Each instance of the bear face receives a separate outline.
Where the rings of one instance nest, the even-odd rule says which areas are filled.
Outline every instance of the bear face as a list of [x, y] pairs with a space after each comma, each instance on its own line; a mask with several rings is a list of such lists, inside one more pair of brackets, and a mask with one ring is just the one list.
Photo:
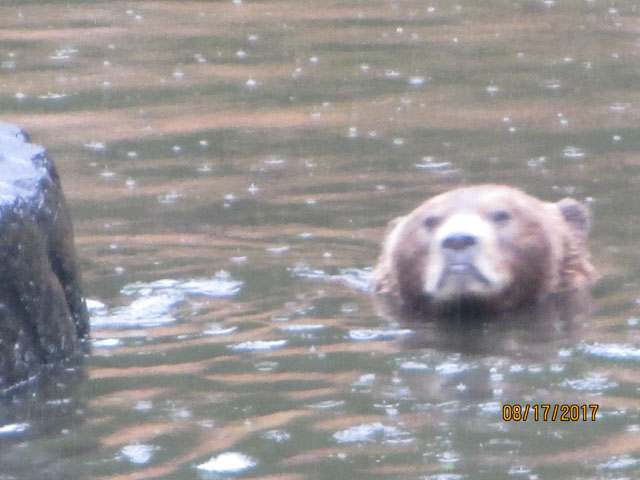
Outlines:
[[432, 313], [444, 313], [469, 308], [480, 311], [499, 312], [533, 303], [551, 294], [584, 288], [594, 280], [595, 272], [590, 262], [586, 244], [590, 223], [589, 210], [573, 199], [564, 199], [556, 203], [544, 202], [517, 189], [500, 185], [480, 185], [456, 189], [429, 199], [407, 215], [393, 221], [386, 236], [373, 278], [374, 287], [377, 292], [400, 296], [405, 305]]

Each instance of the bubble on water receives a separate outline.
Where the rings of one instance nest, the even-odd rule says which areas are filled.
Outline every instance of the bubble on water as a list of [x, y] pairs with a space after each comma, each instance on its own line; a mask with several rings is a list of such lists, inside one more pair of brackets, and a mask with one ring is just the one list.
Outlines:
[[401, 77], [401, 74], [397, 71], [390, 69], [386, 69], [388, 70], [385, 70], [384, 76], [389, 79], [396, 79]]
[[407, 361], [402, 363], [401, 363], [400, 367], [402, 370], [417, 371], [422, 371], [429, 370], [429, 366], [427, 364], [420, 362], [411, 361]]
[[319, 324], [291, 324], [293, 325], [280, 326], [279, 329], [283, 331], [295, 333], [300, 332], [304, 332], [317, 331], [326, 328], [325, 325]]
[[620, 344], [598, 343], [597, 342], [592, 344], [584, 344], [580, 346], [581, 350], [589, 355], [597, 357], [623, 360], [634, 359], [640, 359], [640, 349], [630, 344]]
[[338, 444], [349, 443], [359, 443], [394, 440], [407, 435], [406, 433], [393, 426], [385, 425], [379, 422], [374, 423], [360, 424], [334, 433], [332, 437]]
[[276, 255], [280, 255], [286, 253], [290, 250], [290, 246], [286, 245], [281, 246], [271, 247], [270, 247], [266, 249], [269, 253]]
[[104, 311], [106, 312], [107, 307], [104, 303], [97, 300], [91, 299], [86, 299], [85, 303], [90, 314], [92, 314], [95, 312]]
[[55, 60], [69, 60], [74, 54], [78, 52], [78, 50], [77, 49], [69, 48], [62, 48], [64, 49], [59, 49], [55, 51], [52, 55], [49, 56], [50, 59]]
[[255, 80], [253, 78], [249, 78], [245, 83], [245, 85], [248, 89], [252, 90], [258, 87], [259, 85], [259, 83]]
[[92, 347], [97, 348], [114, 348], [120, 346], [122, 342], [121, 341], [120, 339], [113, 338], [109, 338], [107, 339], [94, 339], [91, 343]]
[[316, 270], [312, 269], [307, 265], [303, 263], [299, 263], [294, 267], [289, 270], [294, 277], [312, 280], [319, 280], [325, 282], [331, 282], [340, 283], [364, 292], [369, 292], [371, 289], [371, 268], [362, 269], [352, 268], [347, 268], [339, 269], [337, 274], [329, 274], [321, 270]]
[[341, 313], [345, 315], [352, 315], [358, 312], [359, 310], [359, 305], [356, 303], [352, 302], [348, 302], [341, 305], [340, 308]]
[[195, 295], [216, 298], [224, 298], [234, 296], [240, 291], [243, 283], [227, 277], [217, 275], [209, 278], [200, 278], [183, 281], [172, 279], [162, 279], [151, 283], [137, 282], [125, 285], [121, 291], [122, 295], [136, 298], [130, 304], [115, 308], [111, 311], [104, 309], [91, 311], [91, 328], [134, 328], [158, 326], [176, 321], [173, 310], [176, 306], [185, 302], [189, 296]]
[[453, 361], [448, 361], [441, 363], [435, 367], [436, 372], [441, 375], [452, 375], [461, 373], [473, 369], [474, 367], [472, 364], [463, 362]]
[[95, 141], [85, 144], [84, 143], [84, 147], [89, 150], [95, 152], [100, 152], [100, 153], [104, 152], [106, 147], [104, 143]]
[[493, 84], [489, 84], [485, 89], [488, 94], [492, 96], [496, 95], [500, 90], [498, 86]]
[[616, 102], [612, 104], [611, 104], [609, 108], [612, 112], [618, 113], [622, 113], [626, 111], [630, 108], [631, 104], [629, 103], [620, 102]]
[[453, 451], [446, 451], [437, 455], [438, 461], [442, 463], [451, 464], [458, 462], [460, 460], [460, 456], [457, 452]]
[[[213, 473], [230, 474], [242, 472], [255, 467], [258, 464], [256, 460], [244, 454], [237, 452], [227, 452], [211, 458], [207, 461], [197, 466], [197, 469]], [[242, 0], [233, 0], [233, 3], [239, 4]]]
[[325, 410], [339, 408], [343, 407], [345, 404], [345, 400], [327, 400], [312, 404], [307, 406], [314, 409]]
[[319, 60], [318, 56], [314, 56], [316, 55], [309, 57], [309, 62], [313, 64], [318, 64]]
[[215, 323], [210, 325], [203, 333], [205, 335], [217, 336], [224, 335], [228, 335], [237, 331], [239, 327], [227, 327], [223, 325]]
[[105, 168], [100, 174], [101, 177], [107, 179], [109, 179], [115, 176], [116, 174], [115, 172]]
[[227, 194], [223, 197], [223, 203], [225, 207], [227, 207], [231, 205], [236, 199], [235, 195], [231, 193]]
[[288, 442], [291, 438], [291, 434], [284, 430], [275, 429], [264, 432], [261, 436], [266, 440], [271, 441], [277, 443], [283, 443]]
[[184, 198], [184, 194], [180, 193], [176, 191], [171, 191], [164, 195], [157, 196], [157, 199], [160, 204], [169, 205], [174, 204], [180, 200]]
[[263, 164], [267, 166], [280, 166], [284, 165], [285, 161], [286, 160], [281, 157], [276, 155], [269, 155], [263, 160]]
[[415, 86], [420, 86], [424, 84], [426, 80], [424, 76], [414, 75], [415, 76], [410, 76], [408, 81], [410, 85]]
[[637, 467], [640, 462], [639, 460], [628, 455], [617, 455], [598, 465], [597, 464], [598, 468], [605, 470], [620, 470], [629, 469]]
[[616, 382], [609, 380], [604, 374], [596, 373], [588, 373], [584, 377], [576, 379], [566, 379], [560, 384], [564, 387], [577, 391], [601, 392], [619, 386]]
[[228, 348], [235, 351], [265, 351], [272, 350], [280, 348], [284, 346], [289, 342], [285, 339], [280, 339], [278, 340], [271, 340], [267, 341], [263, 340], [258, 340], [242, 342], [234, 345], [229, 345]]
[[435, 160], [433, 156], [426, 156], [422, 158], [422, 162], [413, 165], [417, 168], [427, 170], [434, 170], [447, 169], [453, 166], [452, 165], [451, 162], [439, 162]]
[[67, 94], [63, 93], [59, 93], [49, 92], [47, 94], [43, 94], [38, 96], [39, 99], [48, 100], [58, 100], [63, 99], [67, 97]]
[[556, 90], [561, 89], [562, 85], [560, 81], [556, 79], [552, 79], [545, 82], [545, 87], [549, 90]]
[[154, 453], [158, 448], [152, 445], [140, 444], [132, 444], [124, 446], [121, 450], [122, 455], [130, 462], [136, 464], [145, 464], [149, 462], [153, 456]]
[[354, 329], [349, 331], [349, 338], [358, 341], [368, 341], [395, 338], [402, 336], [413, 335], [413, 331], [409, 329], [383, 330], [371, 329]]
[[23, 433], [31, 427], [28, 423], [13, 423], [11, 424], [7, 424], [0, 426], [0, 436], [12, 436], [17, 435]]
[[530, 168], [537, 168], [541, 166], [546, 163], [546, 157], [542, 156], [536, 158], [528, 160], [526, 165]]
[[585, 154], [580, 148], [573, 146], [568, 146], [563, 149], [563, 156], [568, 159], [579, 159], [584, 158]]
[[612, 138], [612, 142], [616, 143], [621, 141], [622, 139], [623, 138], [619, 135], [613, 135]]
[[316, 199], [310, 198], [305, 200], [305, 204], [309, 206], [312, 206], [316, 205], [317, 202]]

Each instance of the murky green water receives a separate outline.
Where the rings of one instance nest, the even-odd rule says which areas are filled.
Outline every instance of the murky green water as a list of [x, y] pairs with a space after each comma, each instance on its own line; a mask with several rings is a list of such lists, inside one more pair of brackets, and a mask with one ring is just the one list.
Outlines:
[[[633, 1], [302, 1], [8, 1], [0, 4], [0, 104], [2, 120], [20, 124], [51, 151], [58, 164], [75, 219], [77, 244], [93, 314], [93, 350], [83, 366], [72, 366], [4, 398], [0, 409], [0, 479], [203, 479], [258, 478], [271, 480], [381, 478], [445, 480], [635, 478], [640, 471], [640, 308], [638, 192], [640, 164], [640, 107], [638, 40], [640, 5]], [[418, 327], [389, 320], [376, 308], [365, 287], [386, 222], [431, 195], [458, 185], [483, 182], [510, 183], [551, 201], [570, 194], [591, 204], [596, 219], [591, 248], [602, 279], [595, 288], [592, 312], [568, 323], [550, 321]], [[595, 420], [546, 421], [507, 422], [501, 418], [504, 404], [598, 404]]]

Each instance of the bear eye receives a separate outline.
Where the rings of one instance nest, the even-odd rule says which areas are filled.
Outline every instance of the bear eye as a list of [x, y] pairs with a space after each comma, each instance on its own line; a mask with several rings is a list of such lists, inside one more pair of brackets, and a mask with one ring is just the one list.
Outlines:
[[428, 229], [432, 229], [436, 227], [439, 223], [440, 221], [440, 217], [433, 215], [426, 217], [423, 222], [424, 226]]
[[501, 223], [505, 222], [511, 218], [511, 217], [510, 213], [505, 210], [495, 210], [491, 215], [492, 220], [497, 223]]

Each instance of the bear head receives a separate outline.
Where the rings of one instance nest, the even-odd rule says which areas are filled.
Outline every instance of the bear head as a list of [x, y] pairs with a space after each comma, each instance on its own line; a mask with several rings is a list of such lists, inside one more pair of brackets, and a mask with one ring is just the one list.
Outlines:
[[439, 313], [469, 309], [491, 312], [497, 312], [536, 302], [547, 295], [586, 287], [595, 275], [585, 243], [591, 223], [588, 208], [575, 200], [566, 198], [556, 203], [544, 202], [517, 189], [501, 185], [480, 185], [452, 190], [429, 199], [406, 216], [395, 219], [390, 225], [373, 278], [375, 291], [399, 295], [404, 303], [416, 309]]

